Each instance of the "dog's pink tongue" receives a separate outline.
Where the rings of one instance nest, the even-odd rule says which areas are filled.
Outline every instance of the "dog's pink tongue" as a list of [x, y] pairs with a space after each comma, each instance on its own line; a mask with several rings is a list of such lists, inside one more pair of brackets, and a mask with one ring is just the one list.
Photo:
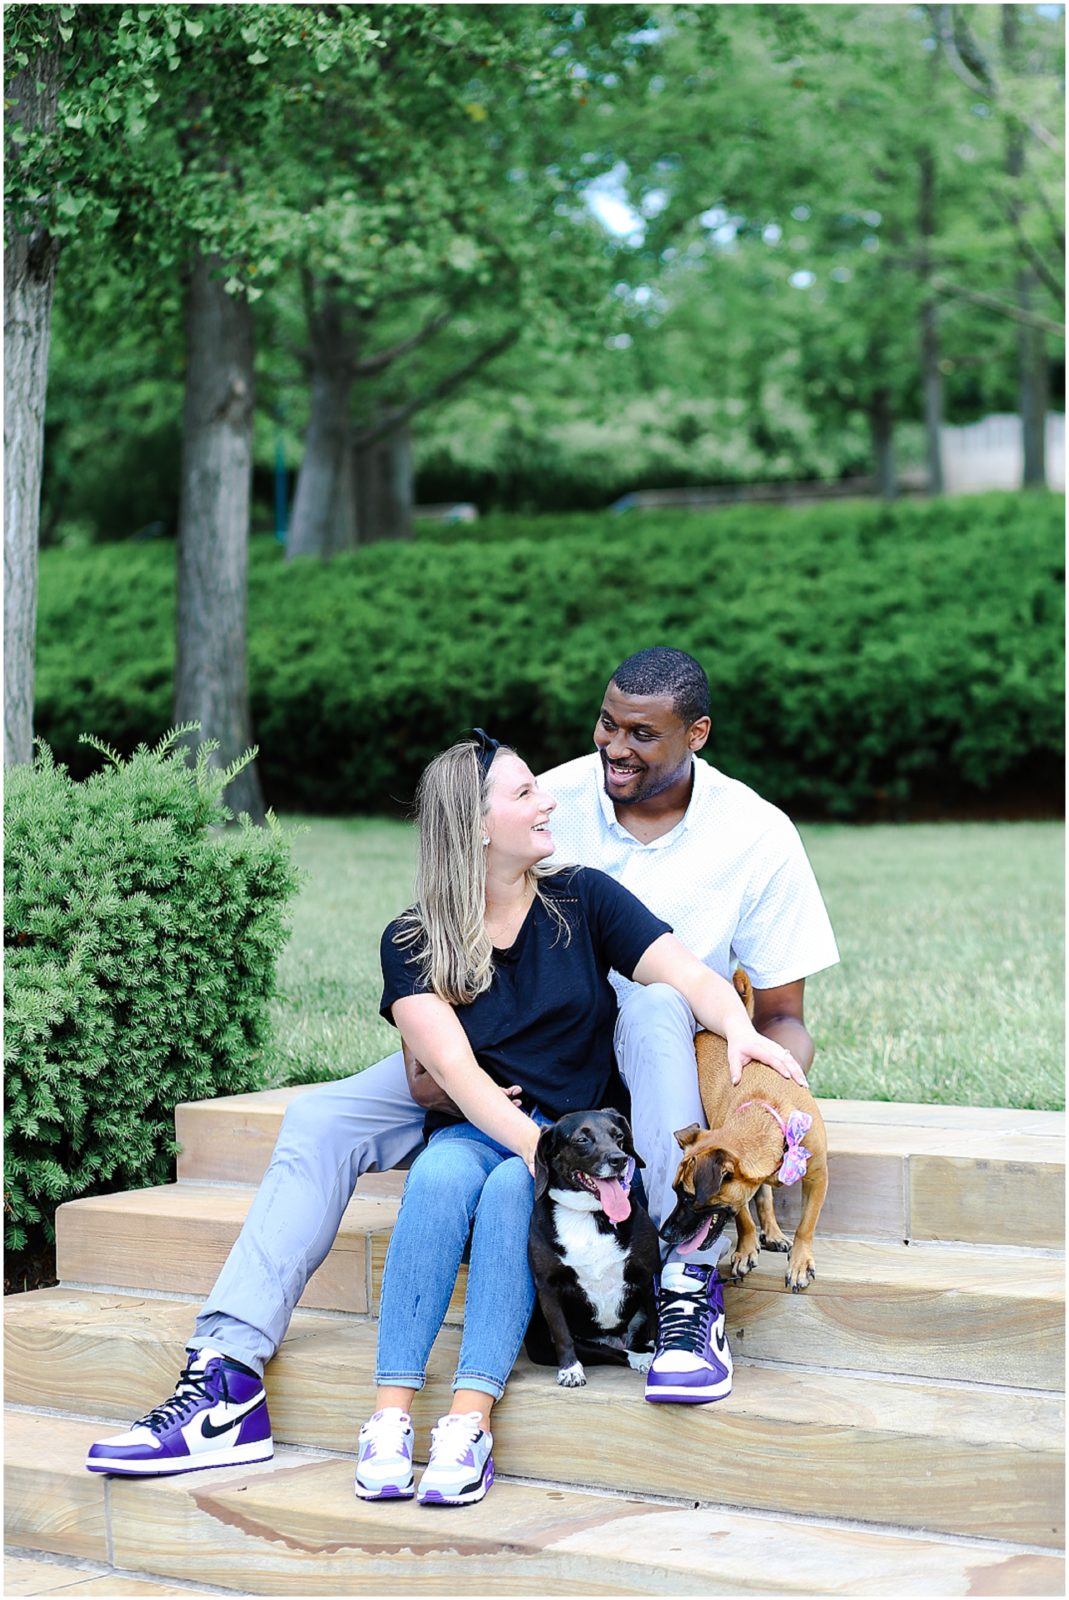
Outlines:
[[703, 1223], [697, 1234], [687, 1242], [681, 1243], [676, 1247], [679, 1254], [684, 1255], [692, 1253], [701, 1247], [711, 1227], [712, 1218], [708, 1217]]
[[628, 1218], [631, 1208], [628, 1194], [619, 1178], [610, 1179], [594, 1178], [602, 1208], [612, 1223], [617, 1224]]

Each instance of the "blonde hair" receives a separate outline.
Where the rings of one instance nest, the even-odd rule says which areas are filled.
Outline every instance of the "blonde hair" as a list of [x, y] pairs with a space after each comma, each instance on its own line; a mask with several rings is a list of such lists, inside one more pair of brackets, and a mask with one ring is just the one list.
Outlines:
[[[489, 988], [493, 977], [493, 947], [484, 922], [486, 907], [486, 854], [484, 823], [490, 800], [490, 770], [484, 771], [476, 745], [468, 741], [451, 746], [432, 760], [421, 777], [415, 798], [419, 829], [415, 904], [401, 915], [394, 942], [404, 948], [416, 948], [422, 981], [440, 998], [455, 1006], [469, 1003]], [[569, 939], [571, 930], [558, 906], [541, 894], [537, 881], [562, 869], [540, 863], [528, 869], [526, 879]]]

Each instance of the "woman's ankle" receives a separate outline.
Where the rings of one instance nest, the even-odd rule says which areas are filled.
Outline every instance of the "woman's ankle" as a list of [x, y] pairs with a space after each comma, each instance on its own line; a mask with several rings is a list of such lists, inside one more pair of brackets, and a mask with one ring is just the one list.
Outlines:
[[495, 1397], [483, 1391], [458, 1389], [454, 1391], [450, 1414], [468, 1416], [477, 1413], [481, 1419], [481, 1427], [486, 1431], [490, 1431], [490, 1415], [495, 1403]]
[[377, 1390], [374, 1410], [375, 1414], [388, 1410], [397, 1410], [406, 1416], [410, 1416], [412, 1403], [416, 1390], [405, 1387], [386, 1385]]

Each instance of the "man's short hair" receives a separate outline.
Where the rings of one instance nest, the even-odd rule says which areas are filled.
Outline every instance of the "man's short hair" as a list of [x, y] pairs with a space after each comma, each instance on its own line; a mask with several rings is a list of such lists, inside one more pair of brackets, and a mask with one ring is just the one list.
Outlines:
[[694, 658], [680, 650], [657, 645], [629, 656], [612, 674], [611, 682], [626, 695], [670, 697], [677, 717], [688, 727], [696, 720], [709, 715], [709, 687], [705, 672]]

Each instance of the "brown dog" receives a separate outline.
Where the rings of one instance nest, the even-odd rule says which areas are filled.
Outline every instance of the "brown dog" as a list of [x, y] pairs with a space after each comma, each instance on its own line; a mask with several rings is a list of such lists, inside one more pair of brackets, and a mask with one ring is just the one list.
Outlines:
[[[795, 1293], [805, 1288], [816, 1276], [812, 1248], [814, 1232], [827, 1190], [827, 1146], [823, 1120], [812, 1094], [760, 1062], [748, 1062], [740, 1086], [731, 1084], [725, 1040], [715, 1033], [700, 1031], [695, 1040], [700, 1092], [710, 1131], [694, 1124], [674, 1134], [684, 1153], [674, 1183], [677, 1205], [660, 1230], [663, 1240], [683, 1253], [703, 1247], [716, 1238], [733, 1215], [737, 1225], [737, 1246], [729, 1264], [732, 1276], [742, 1277], [756, 1267], [760, 1248], [791, 1253], [785, 1283]], [[793, 1247], [776, 1222], [771, 1189], [800, 1179], [803, 1197], [802, 1212]], [[733, 980], [750, 1016], [753, 1012], [752, 985], [740, 968]], [[761, 1230], [759, 1239], [747, 1204], [755, 1194]]]

